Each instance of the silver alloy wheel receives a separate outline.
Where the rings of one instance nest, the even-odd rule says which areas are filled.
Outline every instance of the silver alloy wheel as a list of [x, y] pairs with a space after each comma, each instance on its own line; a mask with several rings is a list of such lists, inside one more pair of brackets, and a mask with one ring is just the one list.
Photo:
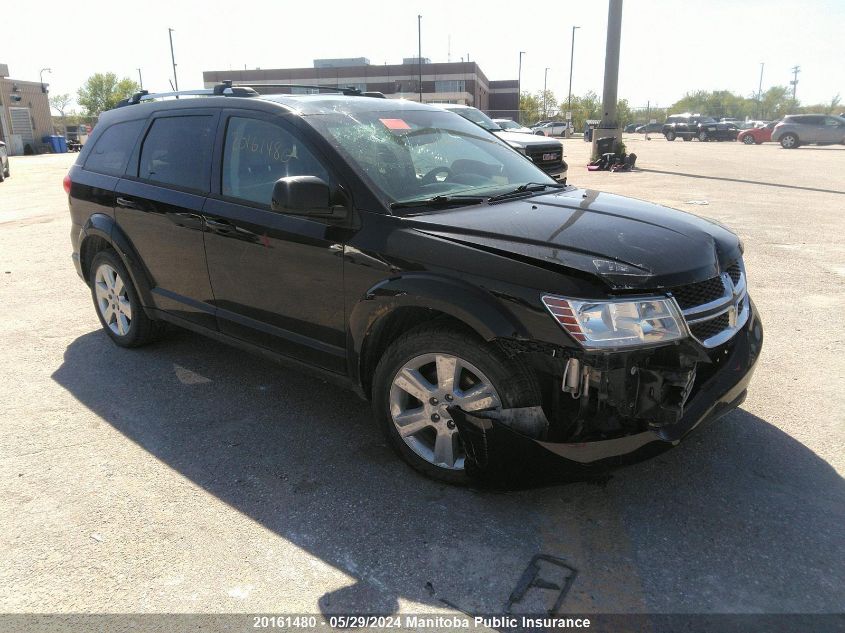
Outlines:
[[756, 142], [754, 138], [750, 135], [747, 135], [743, 137], [743, 143], [746, 144], [753, 144]]
[[412, 358], [403, 365], [393, 378], [389, 398], [390, 411], [395, 428], [407, 446], [428, 463], [450, 470], [462, 470], [464, 466], [464, 452], [456, 427], [447, 410], [447, 406], [458, 405], [467, 412], [501, 407], [501, 400], [489, 379], [477, 368], [467, 361], [452, 355], [441, 353], [429, 353]]
[[701, 142], [704, 142], [708, 140], [708, 136], [706, 131], [701, 131], [698, 137]]
[[107, 264], [100, 264], [95, 274], [95, 291], [98, 308], [105, 322], [112, 332], [119, 336], [124, 336], [129, 333], [132, 317], [132, 310], [126, 287], [120, 276], [114, 268]]
[[787, 134], [782, 137], [781, 141], [781, 145], [785, 148], [792, 148], [795, 144], [795, 135]]

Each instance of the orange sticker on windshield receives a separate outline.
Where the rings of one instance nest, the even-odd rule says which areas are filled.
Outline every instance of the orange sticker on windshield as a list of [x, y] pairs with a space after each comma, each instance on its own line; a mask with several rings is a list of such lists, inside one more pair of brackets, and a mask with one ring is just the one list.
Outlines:
[[379, 119], [388, 129], [393, 130], [407, 130], [411, 129], [409, 125], [402, 119]]

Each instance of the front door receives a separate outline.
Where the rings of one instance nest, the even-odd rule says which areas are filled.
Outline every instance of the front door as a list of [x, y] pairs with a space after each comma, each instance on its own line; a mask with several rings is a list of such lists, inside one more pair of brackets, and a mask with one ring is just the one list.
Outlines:
[[192, 110], [175, 116], [170, 112], [152, 119], [126, 176], [118, 182], [115, 191], [115, 218], [138, 253], [152, 281], [152, 294], [156, 307], [184, 319], [211, 329], [217, 328], [204, 252], [201, 211], [209, 190], [211, 159], [218, 114], [211, 110]]
[[327, 221], [278, 213], [270, 209], [273, 186], [277, 179], [288, 176], [307, 175], [318, 176], [335, 188], [338, 183], [325, 159], [306, 143], [294, 125], [283, 117], [249, 112], [233, 111], [225, 114], [220, 126], [224, 141], [220, 157], [220, 177], [215, 179], [218, 190], [208, 200], [203, 211], [206, 224], [205, 247], [220, 331], [288, 356], [341, 373], [345, 373], [345, 323], [343, 293], [343, 244], [349, 237], [349, 229]]

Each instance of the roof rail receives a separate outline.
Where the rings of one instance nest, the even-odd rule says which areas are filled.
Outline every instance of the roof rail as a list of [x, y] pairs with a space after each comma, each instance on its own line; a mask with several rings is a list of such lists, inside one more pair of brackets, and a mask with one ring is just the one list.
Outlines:
[[288, 88], [290, 89], [297, 88], [321, 91], [327, 91], [333, 93], [342, 94], [346, 96], [361, 96], [381, 98], [385, 98], [384, 94], [380, 92], [371, 92], [373, 91], [364, 92], [352, 86], [344, 87], [339, 87], [315, 85], [303, 84], [281, 83], [250, 83], [238, 82], [235, 86], [255, 89], [270, 88]]
[[115, 108], [117, 108], [157, 99], [169, 97], [194, 96], [226, 96], [249, 97], [258, 96], [259, 93], [249, 87], [233, 86], [231, 80], [227, 80], [209, 89], [200, 89], [154, 93], [150, 93], [146, 90], [142, 90], [134, 94], [130, 97], [121, 101], [116, 104]]

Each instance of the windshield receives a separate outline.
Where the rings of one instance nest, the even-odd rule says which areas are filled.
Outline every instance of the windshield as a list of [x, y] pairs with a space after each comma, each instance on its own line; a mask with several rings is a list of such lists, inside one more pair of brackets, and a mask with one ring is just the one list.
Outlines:
[[480, 126], [489, 131], [495, 131], [503, 129], [486, 115], [478, 109], [470, 107], [460, 108], [448, 109], [452, 112], [456, 113], [468, 120]]
[[513, 190], [517, 186], [533, 183], [555, 185], [556, 181], [499, 139], [450, 111], [406, 110], [345, 114], [341, 112], [308, 117], [308, 122], [319, 130], [359, 173], [363, 175], [388, 203], [403, 203], [428, 199], [438, 196], [490, 196]]
[[497, 122], [500, 127], [505, 130], [510, 129], [520, 128], [521, 126], [517, 123], [513, 121], [501, 121]]

